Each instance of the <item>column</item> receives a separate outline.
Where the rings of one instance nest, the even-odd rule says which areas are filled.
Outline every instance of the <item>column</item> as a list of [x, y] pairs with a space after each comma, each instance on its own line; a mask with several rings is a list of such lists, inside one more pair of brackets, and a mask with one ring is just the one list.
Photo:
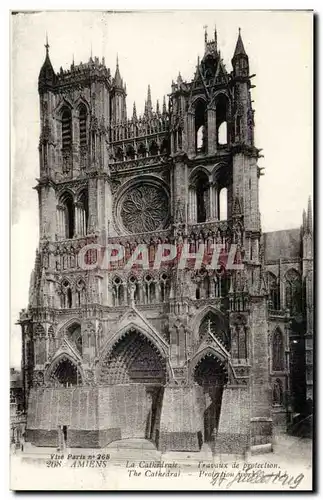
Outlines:
[[214, 218], [218, 220], [219, 219], [218, 202], [218, 189], [216, 183], [215, 185], [214, 183], [212, 192], [213, 198], [213, 202]]
[[188, 154], [190, 155], [194, 155], [195, 153], [195, 140], [194, 119], [195, 117], [193, 112], [188, 112], [187, 119], [187, 134]]
[[196, 190], [194, 189], [192, 189], [191, 194], [191, 200], [192, 212], [191, 210], [192, 218], [192, 222], [196, 222], [197, 220], [197, 205], [196, 194]]
[[215, 218], [214, 207], [214, 183], [212, 182], [210, 182], [209, 187], [209, 216], [210, 220], [213, 220]]
[[188, 221], [191, 222], [193, 221], [192, 214], [192, 189], [193, 188], [189, 187], [188, 196]]
[[215, 154], [217, 150], [216, 123], [216, 109], [214, 108], [210, 108], [207, 110], [208, 132], [208, 154]]
[[75, 204], [75, 218], [74, 222], [75, 226], [74, 235], [77, 236], [79, 235], [79, 211], [78, 204]]
[[59, 237], [64, 238], [65, 238], [65, 207], [60, 205], [57, 205], [57, 227], [58, 225], [57, 232]]
[[159, 303], [160, 301], [160, 283], [157, 279], [155, 282], [155, 299], [156, 303]]

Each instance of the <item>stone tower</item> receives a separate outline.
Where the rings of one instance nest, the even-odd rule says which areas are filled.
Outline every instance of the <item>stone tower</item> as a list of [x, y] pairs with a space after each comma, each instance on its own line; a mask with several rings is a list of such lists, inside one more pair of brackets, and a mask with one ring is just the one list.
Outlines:
[[[55, 74], [51, 63], [47, 43], [45, 61], [39, 75], [41, 133], [39, 146], [40, 174], [36, 188], [39, 199], [40, 240], [30, 290], [29, 307], [20, 316], [23, 334], [23, 368], [27, 413], [27, 439], [38, 445], [65, 443], [70, 446], [104, 446], [114, 440], [133, 437], [152, 439], [160, 449], [198, 451], [204, 441], [212, 443], [216, 452], [243, 452], [252, 445], [270, 444], [272, 431], [268, 333], [268, 291], [262, 247], [259, 207], [259, 151], [254, 144], [254, 115], [250, 93], [252, 86], [248, 59], [239, 30], [231, 72], [226, 69], [218, 49], [216, 30], [211, 41], [205, 33], [205, 51], [190, 82], [183, 81], [180, 74], [172, 84], [168, 102], [154, 108], [149, 85], [143, 114], [138, 116], [135, 103], [131, 118], [126, 115], [126, 87], [121, 77], [118, 60], [114, 79], [105, 65], [96, 58]], [[107, 244], [124, 248], [123, 256], [106, 268], [99, 263]], [[177, 246], [175, 254], [156, 268], [154, 264], [160, 244]], [[215, 268], [210, 265], [213, 245], [221, 245], [220, 265]], [[136, 252], [137, 257], [145, 255], [150, 265], [127, 265]], [[184, 251], [188, 258], [185, 266], [178, 265]], [[201, 266], [194, 265], [201, 254]]]

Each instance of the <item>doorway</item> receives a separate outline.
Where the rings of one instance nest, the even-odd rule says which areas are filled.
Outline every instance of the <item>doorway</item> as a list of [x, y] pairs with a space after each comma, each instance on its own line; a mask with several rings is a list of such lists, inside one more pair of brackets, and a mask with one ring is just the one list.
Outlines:
[[219, 423], [221, 408], [223, 389], [224, 386], [227, 382], [227, 374], [219, 360], [213, 354], [209, 353], [196, 365], [194, 373], [194, 379], [199, 385], [203, 387], [204, 397], [204, 408], [203, 412], [204, 428], [204, 442], [210, 442], [214, 441], [217, 431]]

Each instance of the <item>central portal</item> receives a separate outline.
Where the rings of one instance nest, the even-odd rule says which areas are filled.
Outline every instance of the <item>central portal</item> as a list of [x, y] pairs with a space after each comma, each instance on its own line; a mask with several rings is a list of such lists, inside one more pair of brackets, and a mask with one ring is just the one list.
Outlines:
[[102, 367], [100, 377], [100, 386], [113, 386], [113, 402], [111, 410], [113, 414], [113, 419], [118, 427], [120, 426], [122, 439], [137, 438], [153, 440], [158, 446], [160, 419], [164, 387], [166, 380], [166, 363], [155, 346], [140, 332], [136, 330], [129, 330], [114, 346], [107, 356]]

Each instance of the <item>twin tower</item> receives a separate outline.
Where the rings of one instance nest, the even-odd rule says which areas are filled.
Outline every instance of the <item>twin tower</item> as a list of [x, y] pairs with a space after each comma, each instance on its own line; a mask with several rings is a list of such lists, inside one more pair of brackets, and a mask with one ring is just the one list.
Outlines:
[[[180, 74], [172, 85], [168, 100], [153, 108], [149, 86], [144, 113], [138, 116], [134, 105], [131, 119], [126, 112], [126, 88], [117, 65], [115, 75], [97, 58], [55, 73], [50, 60], [48, 43], [38, 82], [41, 130], [39, 145], [40, 171], [38, 182], [40, 241], [30, 288], [29, 306], [20, 316], [23, 334], [23, 369], [27, 414], [27, 439], [37, 445], [50, 446], [65, 441], [68, 446], [103, 447], [115, 440], [127, 438], [152, 439], [160, 450], [199, 450], [203, 442], [210, 442], [220, 452], [242, 452], [253, 444], [270, 444], [272, 427], [267, 332], [267, 294], [260, 241], [261, 233], [258, 194], [258, 186], [261, 170], [258, 166], [259, 151], [254, 144], [254, 114], [250, 92], [252, 87], [248, 59], [239, 30], [231, 71], [226, 70], [218, 48], [216, 31], [212, 41], [205, 35], [205, 49], [191, 82], [183, 81]], [[87, 270], [80, 266], [78, 254], [87, 244], [105, 246], [108, 242], [123, 245], [126, 258], [138, 244], [147, 244], [151, 263], [160, 243], [187, 244], [193, 254], [203, 243], [207, 253], [213, 244], [222, 244], [227, 253], [234, 244], [244, 265], [242, 269], [177, 268], [174, 263], [163, 263], [160, 269], [125, 268], [122, 260], [109, 270], [95, 267], [99, 252], [93, 249], [86, 254]]]

